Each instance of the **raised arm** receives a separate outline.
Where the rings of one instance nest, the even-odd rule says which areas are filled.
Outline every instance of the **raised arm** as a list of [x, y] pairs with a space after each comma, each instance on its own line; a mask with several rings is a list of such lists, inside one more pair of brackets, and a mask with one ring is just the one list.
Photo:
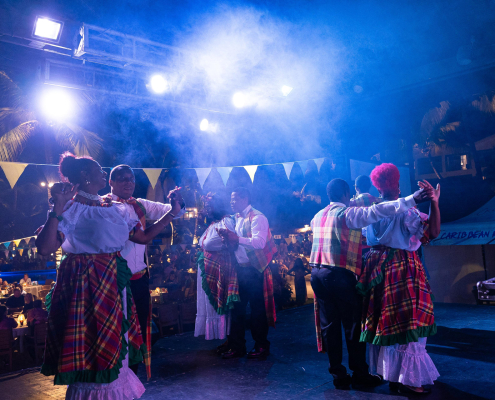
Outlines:
[[59, 219], [62, 215], [66, 203], [74, 197], [77, 192], [78, 185], [74, 186], [68, 183], [58, 182], [51, 189], [51, 193], [53, 201], [53, 208], [45, 224], [40, 232], [37, 236], [35, 243], [39, 253], [44, 256], [54, 253], [62, 244], [59, 237], [58, 232]]
[[[147, 218], [153, 220], [157, 220], [166, 213], [170, 212], [172, 208], [171, 204], [151, 201], [144, 199], [139, 199], [139, 202], [144, 206], [146, 210], [146, 214]], [[181, 210], [177, 213], [172, 213], [175, 215], [175, 219], [182, 217], [186, 211], [185, 208], [185, 204], [183, 200], [181, 206]], [[172, 190], [169, 194], [173, 192]]]
[[431, 198], [429, 220], [429, 225], [428, 229], [429, 233], [429, 238], [433, 239], [439, 236], [441, 228], [441, 220], [439, 206], [440, 188], [440, 184], [438, 184], [435, 190], [428, 181], [424, 180], [423, 182], [418, 182], [419, 186], [424, 189], [431, 191], [432, 195]]

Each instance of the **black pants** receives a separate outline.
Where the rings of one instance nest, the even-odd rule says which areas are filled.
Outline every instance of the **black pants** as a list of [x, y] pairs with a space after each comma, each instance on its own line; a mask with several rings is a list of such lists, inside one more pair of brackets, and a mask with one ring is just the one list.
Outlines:
[[[136, 280], [130, 280], [131, 291], [134, 301], [136, 308], [137, 316], [141, 330], [141, 333], [143, 337], [143, 341], [146, 345], [146, 340], [145, 335], [148, 324], [149, 310], [150, 299], [149, 284], [149, 274], [147, 271], [142, 277]], [[134, 368], [132, 368], [135, 373], [137, 370], [138, 364], [135, 364]]]
[[231, 313], [231, 323], [230, 334], [228, 338], [229, 347], [234, 350], [244, 351], [245, 347], [246, 309], [248, 302], [250, 303], [251, 313], [251, 319], [250, 323], [252, 336], [255, 341], [255, 346], [257, 349], [262, 348], [269, 348], [270, 343], [267, 338], [269, 328], [266, 314], [263, 287], [263, 283], [264, 279], [263, 274], [252, 267], [238, 267], [237, 270], [239, 285], [240, 302], [235, 302], [234, 307]]
[[320, 309], [320, 315], [323, 343], [324, 347], [328, 353], [330, 365], [329, 372], [336, 378], [344, 377], [347, 373], [346, 369], [342, 364], [342, 327], [343, 325], [349, 358], [349, 367], [355, 374], [363, 375], [368, 373], [368, 366], [366, 362], [366, 343], [359, 341], [362, 310], [362, 299], [357, 293], [355, 287], [357, 282], [353, 273], [345, 269], [338, 267], [330, 268], [313, 268], [311, 278], [312, 287], [317, 298]]

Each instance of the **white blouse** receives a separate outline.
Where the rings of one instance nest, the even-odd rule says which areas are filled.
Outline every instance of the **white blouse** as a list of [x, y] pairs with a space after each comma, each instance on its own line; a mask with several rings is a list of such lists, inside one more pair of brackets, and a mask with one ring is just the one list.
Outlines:
[[[93, 254], [97, 254], [110, 253], [122, 250], [129, 237], [129, 233], [140, 221], [136, 219], [132, 219], [126, 211], [124, 204], [116, 202], [113, 202], [111, 206], [107, 207], [86, 205], [75, 201], [71, 201], [66, 204], [63, 214], [63, 220], [59, 223], [58, 230], [65, 235], [65, 239], [62, 245], [62, 249], [67, 253], [80, 254], [84, 253]], [[79, 192], [78, 194], [91, 199], [95, 200], [94, 196]]]
[[381, 245], [397, 249], [402, 249], [410, 251], [416, 251], [421, 245], [421, 239], [424, 235], [425, 227], [425, 223], [428, 219], [427, 215], [419, 211], [415, 208], [412, 208], [407, 211], [381, 220], [370, 225], [363, 229], [363, 233], [367, 239], [367, 245], [372, 246]]
[[225, 217], [220, 221], [212, 224], [208, 227], [199, 240], [199, 244], [202, 249], [210, 252], [215, 251], [221, 251], [223, 247], [222, 240], [217, 231], [217, 229], [227, 229], [235, 233], [235, 220], [231, 217]]

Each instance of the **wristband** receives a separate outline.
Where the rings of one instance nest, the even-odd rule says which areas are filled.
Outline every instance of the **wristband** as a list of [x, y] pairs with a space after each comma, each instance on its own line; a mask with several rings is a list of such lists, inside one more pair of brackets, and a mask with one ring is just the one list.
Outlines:
[[60, 215], [58, 215], [53, 211], [52, 211], [48, 214], [49, 216], [49, 218], [56, 218], [58, 221], [62, 221], [63, 219], [64, 218]]

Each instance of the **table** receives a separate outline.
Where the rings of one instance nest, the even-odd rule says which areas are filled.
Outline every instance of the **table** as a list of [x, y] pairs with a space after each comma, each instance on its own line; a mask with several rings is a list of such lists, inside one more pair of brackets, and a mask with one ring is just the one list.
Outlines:
[[42, 286], [24, 286], [23, 289], [26, 293], [30, 293], [37, 298], [39, 297], [38, 294], [41, 289], [42, 291]]
[[19, 337], [20, 351], [22, 354], [24, 351], [24, 336], [28, 334], [29, 334], [30, 328], [28, 327], [26, 321], [24, 325], [25, 326], [18, 326], [17, 328], [13, 328], [12, 331], [13, 337]]

